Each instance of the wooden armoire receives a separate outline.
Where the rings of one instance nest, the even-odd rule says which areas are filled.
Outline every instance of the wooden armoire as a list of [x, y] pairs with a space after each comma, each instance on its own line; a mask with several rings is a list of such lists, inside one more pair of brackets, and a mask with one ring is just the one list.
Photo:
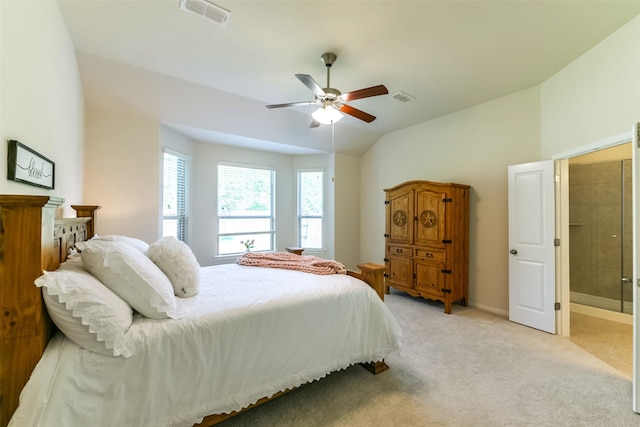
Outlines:
[[467, 305], [468, 291], [469, 192], [470, 185], [424, 181], [409, 181], [384, 190], [386, 194], [385, 249], [385, 262], [387, 269], [384, 292], [389, 293], [389, 286], [414, 296], [444, 302], [445, 313], [450, 314], [452, 310], [452, 303], [458, 301], [463, 305]]

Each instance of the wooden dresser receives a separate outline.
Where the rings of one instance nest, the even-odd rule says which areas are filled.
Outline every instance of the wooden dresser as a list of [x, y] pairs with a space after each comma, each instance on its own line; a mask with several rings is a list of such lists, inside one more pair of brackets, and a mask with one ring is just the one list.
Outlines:
[[424, 181], [409, 181], [386, 190], [385, 253], [385, 262], [387, 270], [384, 292], [389, 293], [390, 286], [411, 295], [444, 302], [445, 313], [451, 314], [453, 302], [458, 301], [463, 305], [467, 305], [468, 289], [469, 185]]

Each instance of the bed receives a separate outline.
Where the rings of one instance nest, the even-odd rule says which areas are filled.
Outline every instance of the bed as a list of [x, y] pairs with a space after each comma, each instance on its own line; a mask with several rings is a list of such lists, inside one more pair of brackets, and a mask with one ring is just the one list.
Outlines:
[[[45, 270], [54, 271], [57, 278], [91, 268], [89, 258], [95, 239], [82, 243], [93, 236], [98, 206], [73, 206], [79, 218], [54, 220], [55, 214], [64, 200], [45, 196], [1, 196], [0, 243], [3, 315], [2, 358], [2, 425], [22, 426], [27, 425], [86, 425], [142, 425], [167, 426], [212, 425], [308, 382], [320, 379], [332, 372], [359, 363], [376, 374], [388, 369], [383, 357], [399, 348], [400, 329], [384, 304], [383, 265], [360, 264], [361, 273], [325, 275], [233, 264], [201, 268], [197, 295], [177, 299], [174, 307], [162, 309], [174, 318], [151, 318], [132, 310], [132, 322], [124, 337], [113, 339], [107, 353], [87, 350], [58, 331], [49, 318], [40, 290], [34, 284]], [[70, 248], [84, 247], [82, 256], [67, 257]]]

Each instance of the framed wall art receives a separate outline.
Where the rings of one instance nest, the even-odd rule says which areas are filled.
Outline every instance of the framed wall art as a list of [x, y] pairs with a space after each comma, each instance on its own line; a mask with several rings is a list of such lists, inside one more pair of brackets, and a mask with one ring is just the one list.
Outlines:
[[55, 163], [28, 147], [16, 140], [8, 140], [8, 179], [14, 181], [48, 189], [54, 189]]

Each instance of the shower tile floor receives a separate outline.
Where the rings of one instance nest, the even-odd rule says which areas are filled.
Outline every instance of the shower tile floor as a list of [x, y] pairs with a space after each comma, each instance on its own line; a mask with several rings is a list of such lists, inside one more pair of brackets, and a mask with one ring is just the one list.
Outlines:
[[569, 339], [577, 345], [605, 362], [630, 378], [632, 377], [632, 368], [633, 340], [632, 336], [633, 326], [622, 323], [599, 318], [579, 313], [571, 312], [570, 322], [571, 326]]

